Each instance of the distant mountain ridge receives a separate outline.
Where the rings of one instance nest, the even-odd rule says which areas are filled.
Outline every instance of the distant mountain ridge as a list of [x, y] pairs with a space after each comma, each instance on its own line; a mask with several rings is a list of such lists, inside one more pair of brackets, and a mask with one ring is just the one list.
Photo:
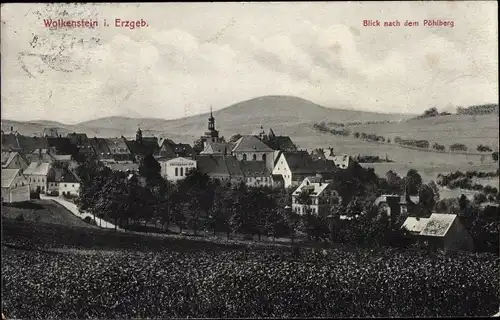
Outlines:
[[[338, 122], [351, 121], [389, 120], [398, 121], [409, 117], [396, 114], [389, 114], [343, 109], [327, 108], [301, 98], [289, 96], [265, 96], [237, 103], [225, 108], [213, 112], [216, 119], [216, 126], [221, 130], [221, 134], [226, 135], [240, 132], [248, 134], [256, 130], [261, 126], [277, 128], [294, 126], [305, 123], [310, 124], [327, 119]], [[41, 134], [44, 128], [55, 127], [64, 132], [83, 132], [91, 136], [133, 136], [138, 126], [147, 134], [170, 136], [178, 136], [187, 135], [198, 136], [204, 132], [206, 128], [208, 113], [172, 120], [168, 120], [156, 118], [136, 118], [116, 116], [101, 118], [70, 125], [55, 121], [45, 120], [23, 122], [8, 120], [2, 120], [2, 130], [7, 131], [12, 126], [21, 133], [26, 135]]]

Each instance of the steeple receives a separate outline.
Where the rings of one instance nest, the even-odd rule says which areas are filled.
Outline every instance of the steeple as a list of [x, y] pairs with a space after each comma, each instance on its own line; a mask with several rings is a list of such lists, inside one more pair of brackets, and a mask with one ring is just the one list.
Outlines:
[[260, 127], [260, 131], [259, 135], [260, 139], [263, 139], [264, 138], [266, 134], [262, 125]]
[[212, 110], [212, 106], [210, 106], [210, 116], [208, 120], [209, 120], [208, 123], [208, 130], [211, 131], [215, 130], [215, 118], [213, 116]]

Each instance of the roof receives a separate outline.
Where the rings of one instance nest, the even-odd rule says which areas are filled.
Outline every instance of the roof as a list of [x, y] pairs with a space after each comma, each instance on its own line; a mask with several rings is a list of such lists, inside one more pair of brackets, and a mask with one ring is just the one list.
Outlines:
[[385, 194], [387, 195], [382, 195], [377, 198], [374, 202], [375, 207], [376, 206], [378, 206], [382, 203], [387, 202], [387, 198], [390, 197], [396, 197], [400, 199], [400, 202], [402, 198], [403, 199], [405, 198], [400, 196], [401, 195], [389, 194]]
[[[291, 152], [284, 152], [282, 153], [286, 160], [289, 167], [290, 171], [294, 173], [301, 172], [307, 172], [309, 173], [315, 171], [312, 168], [313, 164], [313, 160], [307, 151], [293, 151]], [[278, 161], [280, 157], [277, 157], [275, 163]]]
[[232, 150], [234, 152], [270, 152], [275, 151], [272, 149], [258, 138], [256, 136], [250, 135], [245, 135], [240, 138], [235, 144]]
[[241, 169], [245, 177], [246, 176], [251, 177], [255, 177], [270, 176], [271, 172], [268, 168], [265, 161], [241, 161], [240, 164]]
[[404, 227], [409, 231], [415, 233], [419, 233], [424, 229], [427, 224], [429, 220], [429, 218], [424, 218], [408, 217], [405, 221], [402, 226], [402, 228]]
[[17, 152], [8, 152], [10, 151], [4, 152], [3, 150], [1, 157], [2, 168], [3, 167], [7, 167], [14, 159], [17, 155], [22, 156]]
[[19, 135], [18, 138], [20, 146], [25, 152], [31, 152], [36, 149], [45, 149], [49, 148], [49, 143], [47, 138], [43, 137], [31, 137]]
[[60, 136], [58, 134], [58, 129], [56, 128], [45, 128], [43, 132], [44, 137], [45, 136], [56, 137]]
[[24, 172], [25, 175], [44, 175], [44, 176], [48, 175], [51, 164], [46, 162], [32, 162]]
[[84, 133], [69, 133], [68, 132], [67, 137], [74, 145], [89, 145], [90, 143], [88, 138], [86, 134]]
[[196, 158], [197, 164], [199, 171], [205, 174], [212, 174], [234, 176], [243, 176], [239, 161], [235, 157], [231, 156], [219, 155], [198, 155]]
[[457, 215], [453, 214], [448, 214], [432, 213], [427, 223], [424, 228], [420, 233], [421, 236], [445, 237], [449, 229], [457, 217]]
[[89, 142], [95, 151], [97, 155], [102, 155], [110, 153], [110, 151], [105, 138], [100, 138], [94, 137], [96, 138], [89, 139]]
[[416, 196], [409, 196], [410, 201], [415, 204], [418, 204], [419, 202], [419, 197], [418, 195]]
[[174, 145], [174, 151], [176, 154], [176, 156], [183, 157], [193, 157], [195, 154], [195, 152], [191, 145], [187, 144], [179, 143]]
[[1, 174], [1, 187], [4, 188], [9, 188], [14, 180], [19, 174], [20, 173], [20, 169], [2, 169]]
[[343, 169], [347, 169], [349, 166], [350, 162], [350, 158], [348, 155], [344, 154], [344, 155], [337, 156], [333, 156], [331, 159], [334, 163], [337, 168]]
[[311, 194], [314, 195], [320, 195], [329, 185], [329, 183], [325, 181], [326, 182], [322, 182], [316, 177], [308, 177], [304, 179], [304, 180], [301, 184], [293, 193], [293, 195], [298, 195], [304, 190], [310, 190]]
[[206, 147], [204, 149], [200, 154], [227, 154], [231, 152], [230, 144], [226, 143], [218, 143], [210, 142], [212, 143], [207, 143]]
[[53, 155], [54, 160], [59, 161], [68, 161], [72, 160], [72, 156], [70, 155]]
[[[109, 138], [105, 139], [107, 145], [110, 151], [110, 153], [115, 154], [130, 154], [131, 152], [126, 142], [127, 141], [125, 138], [121, 137], [122, 138]], [[122, 149], [123, 150], [121, 152], [120, 149]], [[123, 151], [124, 148], [125, 151]]]
[[78, 151], [78, 147], [72, 143], [71, 142], [69, 138], [60, 138], [48, 137], [47, 140], [48, 146], [55, 149], [57, 154], [62, 154], [66, 155], [70, 154], [72, 155], [76, 155]]
[[158, 141], [158, 145], [159, 147], [164, 146], [162, 145], [166, 143], [169, 144], [173, 145], [176, 143], [172, 140], [167, 138], [159, 138]]
[[6, 134], [3, 134], [1, 135], [2, 139], [1, 144], [2, 142], [2, 150], [11, 150], [9, 149], [16, 150], [20, 150], [21, 148], [17, 135], [10, 133]]
[[139, 168], [139, 164], [130, 162], [126, 163], [122, 163], [106, 163], [106, 166], [110, 168], [111, 170], [116, 171], [137, 171]]
[[52, 168], [49, 176], [48, 181], [53, 182], [60, 182], [75, 183], [79, 183], [80, 180], [78, 176], [71, 170], [60, 168]]

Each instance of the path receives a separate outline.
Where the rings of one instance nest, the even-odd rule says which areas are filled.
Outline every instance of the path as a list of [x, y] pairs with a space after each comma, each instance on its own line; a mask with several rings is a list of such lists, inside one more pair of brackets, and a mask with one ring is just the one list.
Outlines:
[[63, 206], [69, 211], [78, 217], [82, 219], [89, 217], [96, 222], [97, 226], [108, 229], [116, 229], [120, 231], [124, 231], [121, 228], [117, 227], [113, 224], [98, 217], [90, 213], [86, 212], [81, 212], [76, 205], [72, 202], [62, 198], [58, 197], [53, 197], [40, 194], [40, 199], [47, 200], [51, 200]]

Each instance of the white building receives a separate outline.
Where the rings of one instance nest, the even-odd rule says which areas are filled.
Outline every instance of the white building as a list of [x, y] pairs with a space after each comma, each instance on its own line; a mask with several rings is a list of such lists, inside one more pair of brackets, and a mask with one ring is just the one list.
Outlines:
[[197, 163], [195, 160], [188, 159], [181, 157], [170, 159], [159, 159], [158, 161], [161, 167], [161, 175], [168, 180], [174, 182], [185, 178], [189, 172], [196, 169]]
[[51, 167], [51, 164], [46, 162], [41, 162], [35, 161], [37, 162], [32, 162], [24, 172], [25, 177], [27, 178], [30, 186], [30, 190], [33, 192], [40, 192], [45, 193], [47, 189], [47, 178], [49, 171]]
[[22, 173], [22, 169], [2, 169], [1, 174], [1, 199], [2, 203], [9, 203], [26, 201], [30, 201], [30, 189], [28, 181]]
[[48, 175], [47, 182], [48, 190], [47, 188], [49, 194], [55, 191], [59, 195], [70, 195], [75, 196], [79, 195], [80, 184], [80, 180], [76, 174], [71, 170], [59, 168], [51, 168]]
[[[306, 177], [296, 190], [292, 194], [292, 211], [301, 215], [306, 213], [307, 209], [311, 210], [312, 215], [313, 214], [321, 215], [326, 217], [329, 213], [333, 202], [332, 203], [333, 198], [338, 198], [338, 195], [336, 191], [332, 189], [331, 181], [322, 181], [322, 179], [317, 177]], [[310, 197], [310, 204], [301, 204], [299, 200], [299, 196], [303, 191], [308, 192]]]

